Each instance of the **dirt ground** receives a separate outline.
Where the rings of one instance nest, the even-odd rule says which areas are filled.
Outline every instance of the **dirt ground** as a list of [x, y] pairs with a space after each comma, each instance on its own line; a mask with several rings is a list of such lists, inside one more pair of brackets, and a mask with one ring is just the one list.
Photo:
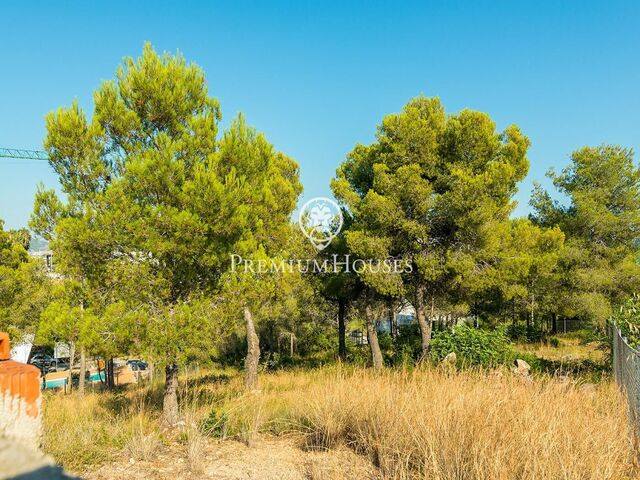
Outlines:
[[264, 437], [252, 442], [251, 446], [235, 441], [223, 441], [207, 440], [196, 460], [190, 461], [186, 445], [175, 444], [159, 447], [157, 453], [152, 459], [138, 462], [123, 457], [116, 462], [104, 465], [94, 471], [84, 474], [83, 478], [94, 480], [130, 480], [198, 479], [202, 478], [224, 480], [337, 480], [347, 479], [360, 480], [380, 478], [375, 469], [368, 460], [345, 448], [327, 451], [313, 451], [303, 450], [301, 439], [293, 437], [284, 438]]

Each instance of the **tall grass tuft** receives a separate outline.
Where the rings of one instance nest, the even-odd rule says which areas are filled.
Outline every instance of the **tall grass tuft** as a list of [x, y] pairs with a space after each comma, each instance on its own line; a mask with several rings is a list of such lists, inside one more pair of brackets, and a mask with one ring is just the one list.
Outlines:
[[82, 471], [86, 466], [99, 464], [113, 458], [114, 453], [124, 449], [130, 441], [135, 421], [121, 413], [115, 413], [105, 402], [105, 396], [88, 392], [83, 398], [73, 395], [65, 395], [47, 394], [43, 402], [44, 410], [44, 425], [43, 447], [46, 452], [52, 455], [57, 462], [74, 471]]
[[226, 406], [225, 415], [229, 423], [227, 430], [232, 434], [234, 428], [257, 428], [251, 421], [259, 413], [262, 431], [276, 433], [297, 431], [305, 434], [308, 448], [329, 449], [343, 444], [366, 456], [379, 468], [385, 478], [427, 478], [436, 480], [483, 479], [571, 479], [616, 480], [636, 478], [635, 454], [624, 401], [611, 384], [603, 384], [594, 392], [552, 378], [527, 383], [510, 374], [498, 375], [474, 371], [449, 372], [438, 369], [423, 369], [410, 373], [394, 370], [379, 375], [367, 370], [347, 371], [323, 371], [305, 374], [281, 373], [263, 379], [263, 395], [249, 396]]

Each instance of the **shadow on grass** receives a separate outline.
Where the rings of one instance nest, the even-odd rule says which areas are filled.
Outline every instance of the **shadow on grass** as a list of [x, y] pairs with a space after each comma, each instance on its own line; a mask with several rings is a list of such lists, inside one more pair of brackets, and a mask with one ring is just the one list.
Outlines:
[[599, 382], [611, 374], [611, 365], [606, 361], [597, 361], [589, 359], [553, 360], [543, 358], [530, 354], [523, 354], [521, 353], [517, 356], [527, 361], [535, 372], [558, 377], [567, 376], [588, 382], [595, 383]]
[[227, 384], [236, 376], [226, 373], [207, 373], [207, 374], [194, 377], [189, 377], [184, 381], [184, 385], [188, 388], [192, 388], [199, 387], [205, 385], [218, 385]]
[[[135, 384], [115, 387], [111, 390], [104, 390], [100, 398], [100, 403], [103, 408], [114, 415], [125, 415], [137, 410], [145, 410], [158, 413], [162, 411], [164, 395], [164, 382], [160, 381], [140, 385]], [[218, 399], [220, 387], [229, 383], [235, 376], [227, 373], [212, 373], [195, 376], [190, 376], [179, 380], [178, 394], [180, 403], [199, 401], [203, 403]]]

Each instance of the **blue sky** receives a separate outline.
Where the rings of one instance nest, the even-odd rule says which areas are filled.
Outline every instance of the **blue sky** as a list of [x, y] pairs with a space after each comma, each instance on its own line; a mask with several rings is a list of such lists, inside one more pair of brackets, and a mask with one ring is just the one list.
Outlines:
[[[532, 140], [530, 174], [519, 191], [517, 214], [527, 214], [532, 179], [543, 180], [547, 168], [566, 166], [570, 152], [583, 145], [617, 143], [637, 149], [640, 145], [640, 3], [632, 2], [477, 1], [473, 2], [283, 2], [107, 2], [102, 6], [88, 2], [4, 2], [0, 7], [0, 147], [41, 149], [45, 114], [76, 99], [91, 112], [91, 93], [103, 79], [110, 79], [124, 56], [139, 56], [145, 40], [151, 41], [157, 50], [179, 51], [205, 69], [212, 94], [220, 99], [225, 123], [240, 111], [280, 149], [300, 162], [305, 192], [302, 200], [331, 193], [328, 185], [338, 165], [355, 144], [372, 142], [376, 127], [385, 114], [398, 111], [414, 95], [439, 96], [450, 113], [466, 107], [488, 112], [501, 128], [516, 122]], [[0, 159], [0, 216], [11, 229], [27, 225], [37, 181], [56, 187], [57, 180], [45, 162]]]

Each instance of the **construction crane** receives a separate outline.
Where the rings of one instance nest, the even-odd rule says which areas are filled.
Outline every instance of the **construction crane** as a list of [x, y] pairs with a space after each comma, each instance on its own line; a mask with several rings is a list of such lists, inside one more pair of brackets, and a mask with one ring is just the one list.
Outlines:
[[0, 146], [0, 158], [9, 158], [29, 160], [41, 160], [45, 161], [49, 158], [47, 153], [43, 151], [18, 149], [2, 148]]

